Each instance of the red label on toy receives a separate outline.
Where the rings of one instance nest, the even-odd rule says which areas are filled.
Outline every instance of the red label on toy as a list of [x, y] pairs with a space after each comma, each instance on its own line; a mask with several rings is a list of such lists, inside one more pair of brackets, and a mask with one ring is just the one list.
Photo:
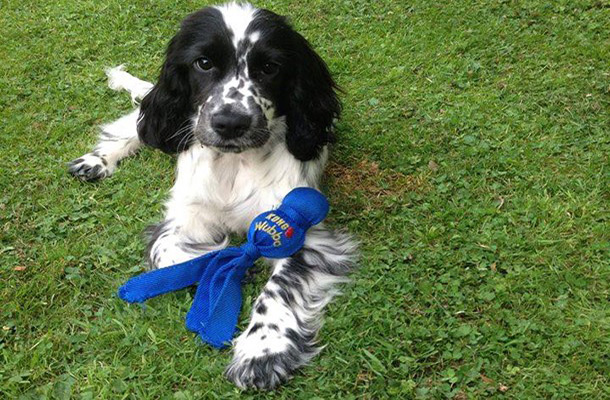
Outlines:
[[285, 235], [287, 238], [291, 238], [293, 236], [294, 230], [292, 227], [290, 227], [286, 230]]

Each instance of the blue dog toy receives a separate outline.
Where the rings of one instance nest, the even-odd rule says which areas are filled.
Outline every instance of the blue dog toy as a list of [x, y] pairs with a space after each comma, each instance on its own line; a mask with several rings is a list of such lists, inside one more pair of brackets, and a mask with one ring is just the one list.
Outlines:
[[183, 263], [145, 273], [132, 278], [119, 289], [118, 294], [121, 299], [131, 303], [140, 303], [150, 298], [187, 287], [199, 282], [193, 303], [186, 317], [186, 325], [188, 329], [199, 334], [202, 340], [218, 348], [225, 347], [234, 335], [241, 306], [241, 283], [246, 271], [259, 257], [282, 258], [290, 256], [297, 252], [304, 244], [306, 231], [312, 226], [321, 222], [327, 215], [329, 207], [326, 197], [316, 190], [302, 187], [294, 189], [286, 196], [278, 209], [262, 213], [254, 219], [249, 229], [246, 243], [239, 247], [233, 247], [209, 253]]

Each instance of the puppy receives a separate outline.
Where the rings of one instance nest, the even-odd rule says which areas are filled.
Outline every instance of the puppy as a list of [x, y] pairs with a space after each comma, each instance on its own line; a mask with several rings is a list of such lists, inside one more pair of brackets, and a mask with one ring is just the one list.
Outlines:
[[[270, 11], [243, 4], [230, 3], [222, 6], [205, 8], [188, 16], [170, 42], [158, 81], [154, 86], [130, 75], [119, 67], [108, 72], [111, 88], [128, 90], [133, 99], [142, 99], [139, 108], [103, 128], [98, 143], [93, 151], [71, 162], [69, 172], [85, 181], [107, 178], [114, 172], [120, 160], [146, 145], [177, 155], [177, 174], [166, 208], [165, 219], [151, 229], [147, 257], [151, 268], [163, 268], [227, 246], [230, 233], [244, 234], [255, 216], [280, 204], [283, 197], [293, 188], [303, 186], [318, 187], [328, 155], [328, 144], [333, 141], [333, 124], [341, 111], [335, 84], [325, 64], [302, 36], [291, 28], [286, 19]], [[356, 246], [349, 236], [318, 225], [309, 231], [304, 248], [292, 257], [273, 261], [273, 273], [255, 303], [248, 327], [234, 342], [234, 356], [225, 375], [239, 387], [272, 388], [289, 378], [294, 371], [305, 364], [319, 351], [316, 340], [324, 307], [337, 292], [337, 284], [345, 281], [355, 262]]]

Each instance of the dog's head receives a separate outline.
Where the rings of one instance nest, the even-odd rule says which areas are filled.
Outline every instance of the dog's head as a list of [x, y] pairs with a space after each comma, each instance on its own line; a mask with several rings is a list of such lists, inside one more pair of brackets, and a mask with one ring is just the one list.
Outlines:
[[188, 16], [182, 23], [180, 30], [170, 42], [158, 82], [141, 103], [141, 112], [138, 128], [140, 139], [147, 144], [167, 152], [180, 151], [197, 142], [224, 152], [239, 152], [266, 145], [274, 135], [285, 139], [288, 149], [297, 159], [306, 161], [316, 158], [323, 146], [332, 140], [332, 126], [340, 111], [340, 105], [335, 92], [336, 86], [325, 64], [301, 35], [292, 29], [284, 18], [270, 11], [254, 8], [250, 5], [232, 3], [224, 6], [203, 9]]

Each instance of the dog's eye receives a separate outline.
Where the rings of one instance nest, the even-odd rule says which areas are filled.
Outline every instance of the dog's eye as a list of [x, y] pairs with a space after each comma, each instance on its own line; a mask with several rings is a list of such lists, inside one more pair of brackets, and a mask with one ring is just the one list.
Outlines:
[[214, 65], [210, 59], [206, 57], [201, 57], [195, 61], [195, 66], [199, 69], [203, 71], [208, 71], [212, 69]]
[[271, 62], [266, 62], [263, 66], [261, 70], [263, 74], [268, 75], [272, 75], [276, 74], [279, 70], [279, 64]]

